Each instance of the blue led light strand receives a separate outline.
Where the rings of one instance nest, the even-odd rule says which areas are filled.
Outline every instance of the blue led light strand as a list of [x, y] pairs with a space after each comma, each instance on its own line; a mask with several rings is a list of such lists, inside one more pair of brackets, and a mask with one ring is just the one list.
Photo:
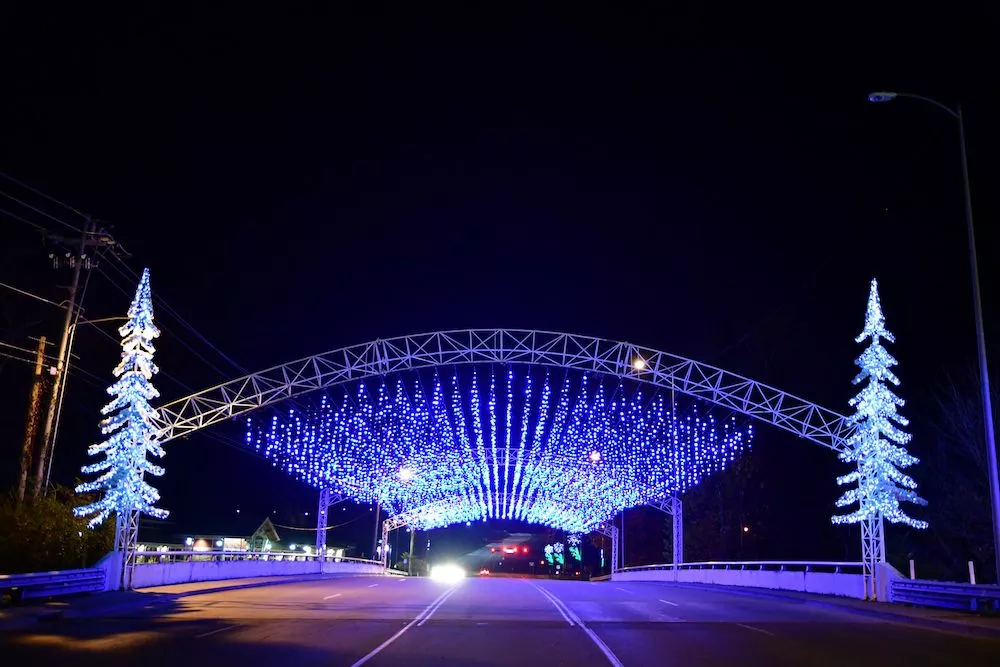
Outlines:
[[428, 380], [417, 375], [411, 384], [399, 378], [391, 385], [381, 385], [375, 398], [363, 387], [343, 402], [324, 399], [305, 413], [289, 410], [287, 417], [248, 422], [247, 443], [284, 470], [309, 484], [329, 488], [359, 502], [380, 502], [389, 515], [405, 514], [409, 524], [420, 530], [474, 520], [513, 518], [575, 532], [588, 532], [627, 507], [665, 499], [700, 482], [707, 475], [725, 468], [751, 441], [752, 429], [738, 426], [732, 418], [717, 423], [711, 416], [689, 415], [677, 419], [665, 406], [662, 395], [646, 396], [638, 391], [630, 396], [620, 384], [612, 390], [586, 376], [567, 374], [554, 382], [547, 371], [536, 403], [532, 368], [508, 366], [505, 375], [502, 420], [496, 411], [500, 401], [495, 372], [487, 378], [474, 369], [463, 383], [456, 372], [446, 393], [437, 374]]
[[898, 386], [900, 381], [890, 368], [898, 363], [881, 343], [881, 338], [894, 343], [895, 337], [886, 329], [876, 281], [872, 279], [863, 331], [856, 339], [859, 344], [870, 337], [871, 342], [855, 362], [860, 371], [852, 382], [856, 385], [868, 381], [849, 404], [857, 409], [851, 419], [858, 429], [847, 441], [848, 449], [838, 457], [848, 463], [856, 464], [855, 471], [837, 478], [838, 485], [857, 484], [854, 488], [848, 489], [835, 503], [841, 508], [857, 503], [858, 509], [848, 514], [831, 517], [834, 524], [857, 523], [881, 516], [893, 523], [902, 523], [917, 529], [927, 529], [927, 522], [909, 517], [900, 507], [900, 500], [924, 506], [928, 502], [916, 494], [917, 482], [899, 470], [916, 464], [919, 460], [904, 448], [912, 436], [901, 430], [909, 421], [897, 413], [897, 408], [904, 406], [904, 401], [893, 393], [886, 383]]
[[73, 509], [74, 516], [92, 516], [87, 525], [94, 528], [112, 515], [122, 516], [135, 511], [157, 518], [167, 518], [168, 511], [154, 506], [160, 497], [158, 491], [144, 480], [145, 475], [162, 476], [165, 469], [150, 462], [147, 456], [164, 457], [164, 450], [157, 440], [154, 420], [159, 416], [149, 403], [160, 395], [150, 381], [158, 369], [152, 361], [155, 350], [152, 342], [160, 333], [154, 323], [149, 274], [145, 268], [128, 312], [128, 322], [118, 329], [122, 340], [121, 360], [112, 373], [118, 380], [106, 390], [114, 399], [102, 408], [101, 432], [107, 439], [88, 448], [88, 456], [104, 455], [102, 460], [82, 467], [83, 474], [102, 473], [98, 478], [76, 486], [76, 493], [101, 492], [100, 500]]

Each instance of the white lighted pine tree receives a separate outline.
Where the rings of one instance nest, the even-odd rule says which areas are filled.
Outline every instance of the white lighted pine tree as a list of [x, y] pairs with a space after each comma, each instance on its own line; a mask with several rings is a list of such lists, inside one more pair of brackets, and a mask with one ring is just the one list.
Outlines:
[[927, 502], [916, 494], [916, 482], [900, 470], [919, 462], [904, 447], [913, 437], [899, 428], [908, 426], [908, 420], [896, 412], [905, 402], [893, 393], [887, 383], [898, 386], [900, 379], [890, 370], [898, 361], [882, 346], [881, 339], [895, 343], [894, 336], [887, 330], [879, 298], [877, 281], [872, 279], [864, 329], [856, 339], [859, 344], [869, 337], [871, 342], [855, 363], [861, 370], [852, 382], [856, 385], [868, 381], [849, 405], [857, 409], [851, 419], [858, 428], [847, 442], [849, 448], [839, 455], [844, 462], [856, 464], [857, 470], [836, 479], [839, 485], [858, 483], [856, 487], [849, 489], [835, 504], [842, 508], [858, 503], [858, 509], [848, 514], [832, 517], [835, 524], [856, 523], [884, 518], [893, 523], [902, 523], [920, 529], [927, 528], [927, 522], [909, 517], [900, 507], [900, 500], [926, 506]]
[[164, 469], [148, 461], [147, 455], [163, 457], [164, 451], [156, 439], [156, 428], [153, 421], [158, 415], [149, 402], [160, 395], [150, 381], [158, 369], [151, 359], [155, 351], [152, 342], [160, 333], [154, 324], [148, 268], [143, 273], [133, 301], [128, 312], [128, 322], [120, 328], [122, 354], [121, 361], [113, 371], [118, 380], [106, 391], [115, 398], [102, 409], [101, 432], [108, 438], [99, 444], [91, 445], [88, 450], [89, 456], [103, 456], [102, 460], [81, 468], [84, 474], [103, 473], [98, 477], [75, 488], [78, 493], [101, 491], [102, 497], [93, 503], [73, 509], [77, 516], [93, 515], [89, 523], [93, 528], [115, 513], [120, 521], [131, 512], [139, 512], [158, 518], [165, 518], [169, 512], [154, 506], [159, 499], [159, 492], [144, 480], [144, 475], [162, 476]]

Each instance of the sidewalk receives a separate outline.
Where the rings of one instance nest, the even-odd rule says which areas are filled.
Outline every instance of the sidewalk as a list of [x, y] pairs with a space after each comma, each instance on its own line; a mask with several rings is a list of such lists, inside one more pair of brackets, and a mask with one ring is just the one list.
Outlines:
[[270, 585], [344, 577], [340, 574], [310, 574], [298, 576], [279, 576], [197, 582], [153, 587], [129, 591], [115, 591], [23, 604], [0, 609], [0, 632], [15, 631], [42, 622], [90, 618], [132, 613], [144, 608], [149, 608], [189, 596]]
[[808, 603], [870, 616], [891, 622], [912, 624], [924, 627], [958, 633], [994, 637], [1000, 640], [1000, 615], [982, 614], [955, 610], [920, 607], [884, 602], [875, 602], [845, 597], [789, 591], [743, 587], [717, 586], [709, 584], [677, 583], [667, 582], [671, 585], [712, 589], [737, 594], [776, 599], [797, 600]]

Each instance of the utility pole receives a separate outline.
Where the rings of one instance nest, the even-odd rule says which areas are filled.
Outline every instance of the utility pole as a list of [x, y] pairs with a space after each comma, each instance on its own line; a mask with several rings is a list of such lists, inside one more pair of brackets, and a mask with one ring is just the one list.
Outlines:
[[410, 527], [410, 545], [408, 561], [408, 575], [411, 576], [413, 575], [413, 566], [415, 545], [416, 531], [415, 527]]
[[[91, 248], [99, 249], [116, 245], [114, 239], [104, 231], [97, 231], [93, 221], [87, 218], [82, 235], [78, 240], [52, 235], [47, 238], [70, 247], [75, 243], [78, 248], [75, 255], [68, 251], [65, 256], [69, 265], [73, 271], [65, 320], [55, 367], [49, 367], [53, 380], [40, 449], [40, 455], [36, 465], [32, 493], [33, 499], [37, 499], [41, 491], [46, 469], [49, 467], [53, 432], [62, 386], [65, 381], [65, 369], [69, 351], [70, 333], [79, 314], [77, 303], [77, 296], [82, 270], [91, 268], [94, 264], [87, 251]], [[59, 267], [59, 259], [52, 253], [55, 268]]]
[[44, 377], [43, 372], [46, 340], [46, 336], [40, 336], [36, 357], [34, 377], [31, 389], [22, 450], [21, 454], [17, 493], [17, 502], [19, 507], [23, 503], [27, 486], [27, 481], [32, 461], [40, 418], [40, 407]]

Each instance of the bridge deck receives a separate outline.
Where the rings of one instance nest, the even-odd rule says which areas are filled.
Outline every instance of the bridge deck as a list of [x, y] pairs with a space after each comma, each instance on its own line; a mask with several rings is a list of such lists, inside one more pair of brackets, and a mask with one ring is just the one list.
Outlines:
[[1000, 665], [1000, 637], [970, 636], [876, 618], [848, 607], [812, 604], [802, 599], [681, 587], [666, 583], [612, 582], [591, 583], [517, 579], [469, 579], [453, 587], [428, 580], [385, 577], [345, 577], [223, 591], [181, 598], [129, 613], [57, 623], [36, 623], [29, 628], [0, 634], [0, 649], [11, 664], [139, 664], [143, 665], [214, 664], [354, 665], [391, 666], [584, 665], [669, 666], [796, 665]]

